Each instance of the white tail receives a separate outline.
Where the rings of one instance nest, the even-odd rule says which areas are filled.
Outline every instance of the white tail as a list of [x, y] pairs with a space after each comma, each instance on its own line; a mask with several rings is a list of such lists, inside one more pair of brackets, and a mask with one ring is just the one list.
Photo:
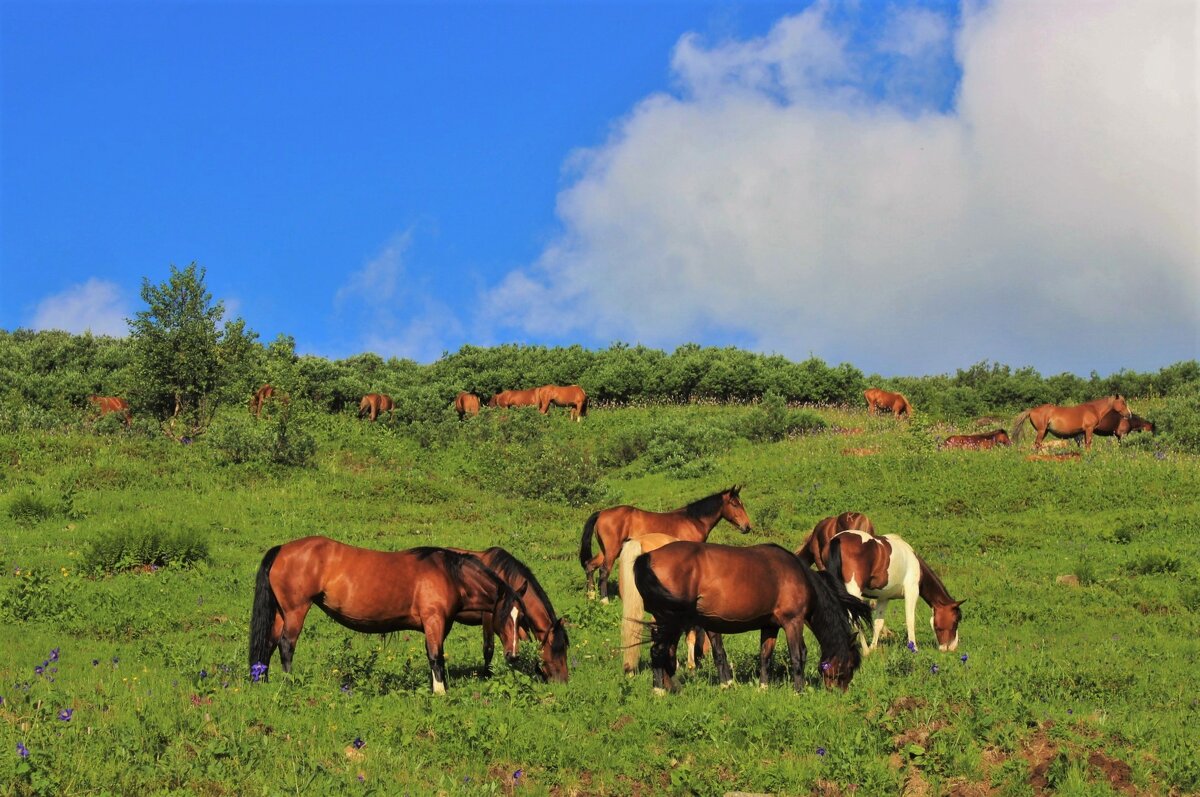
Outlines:
[[635, 585], [633, 571], [634, 560], [644, 552], [639, 540], [631, 539], [626, 541], [621, 550], [619, 566], [619, 592], [622, 602], [621, 645], [623, 649], [623, 664], [625, 672], [630, 673], [638, 670], [644, 627], [644, 605], [643, 600]]

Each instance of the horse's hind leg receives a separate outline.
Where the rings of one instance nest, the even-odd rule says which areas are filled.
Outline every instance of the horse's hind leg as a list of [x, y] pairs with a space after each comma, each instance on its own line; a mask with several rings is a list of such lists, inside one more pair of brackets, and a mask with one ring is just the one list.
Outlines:
[[717, 633], [709, 633], [708, 637], [711, 642], [714, 665], [717, 671], [719, 683], [723, 687], [730, 686], [733, 682], [733, 672], [723, 645], [722, 635]]
[[298, 638], [302, 630], [303, 625], [311, 604], [306, 605], [284, 612], [277, 616], [275, 627], [279, 635], [275, 637], [274, 630], [272, 638], [277, 638], [282, 668], [285, 673], [290, 673], [292, 668], [292, 660]]
[[774, 626], [770, 626], [762, 629], [760, 633], [760, 688], [766, 688], [769, 684], [769, 675], [770, 665], [776, 645], [779, 628]]
[[[449, 631], [448, 623], [442, 617], [432, 617], [425, 620], [424, 625], [427, 653], [431, 675], [431, 686], [433, 694], [437, 695], [446, 694], [446, 680], [444, 650], [444, 641]], [[488, 619], [484, 617], [485, 625]]]
[[651, 659], [653, 674], [653, 689], [660, 693], [673, 689], [672, 679], [676, 671], [675, 651], [683, 626], [674, 618], [665, 618], [661, 621], [656, 617], [652, 629]]

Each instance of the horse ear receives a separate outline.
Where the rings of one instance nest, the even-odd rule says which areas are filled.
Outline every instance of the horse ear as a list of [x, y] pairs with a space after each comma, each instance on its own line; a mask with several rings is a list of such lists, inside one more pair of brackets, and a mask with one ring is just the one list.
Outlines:
[[966, 599], [962, 599], [964, 600], [960, 600], [953, 603], [953, 607], [957, 609], [958, 608], [964, 603]]
[[736, 497], [740, 494], [741, 485], [738, 484], [734, 484], [729, 491], [732, 496]]

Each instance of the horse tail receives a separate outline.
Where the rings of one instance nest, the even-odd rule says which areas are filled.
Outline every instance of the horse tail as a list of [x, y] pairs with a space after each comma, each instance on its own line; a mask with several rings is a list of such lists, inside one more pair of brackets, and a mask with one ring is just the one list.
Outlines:
[[274, 546], [264, 555], [257, 574], [250, 626], [249, 649], [249, 663], [252, 667], [256, 664], [268, 665], [273, 649], [271, 638], [275, 617], [279, 610], [279, 604], [270, 584], [269, 573], [282, 546]]
[[579, 416], [582, 417], [586, 416], [588, 411], [588, 405], [589, 399], [588, 395], [584, 392], [583, 398], [580, 404], [579, 412]]
[[589, 562], [592, 558], [591, 541], [600, 512], [601, 511], [597, 511], [590, 516], [585, 523], [581, 539], [579, 558], [581, 566], [586, 570]]
[[1029, 419], [1032, 409], [1024, 411], [1017, 416], [1014, 422], [1010, 436], [1014, 442], [1019, 442], [1025, 429], [1025, 421]]
[[640, 655], [640, 647], [643, 642], [644, 612], [644, 602], [635, 582], [634, 573], [634, 562], [643, 553], [641, 542], [631, 539], [626, 542], [620, 554], [619, 577], [619, 592], [622, 602], [621, 646], [623, 650], [623, 666], [626, 673], [637, 672]]

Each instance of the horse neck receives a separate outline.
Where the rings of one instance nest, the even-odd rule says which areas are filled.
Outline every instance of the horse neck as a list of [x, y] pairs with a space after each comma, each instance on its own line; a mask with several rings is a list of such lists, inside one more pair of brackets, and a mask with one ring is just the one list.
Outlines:
[[946, 589], [941, 580], [928, 564], [918, 556], [916, 558], [920, 568], [919, 593], [921, 598], [931, 607], [947, 605], [955, 602]]
[[463, 605], [464, 609], [486, 611], [494, 608], [501, 595], [502, 584], [486, 570], [484, 566], [476, 562], [466, 562], [461, 570], [461, 576], [457, 582], [460, 599]]

